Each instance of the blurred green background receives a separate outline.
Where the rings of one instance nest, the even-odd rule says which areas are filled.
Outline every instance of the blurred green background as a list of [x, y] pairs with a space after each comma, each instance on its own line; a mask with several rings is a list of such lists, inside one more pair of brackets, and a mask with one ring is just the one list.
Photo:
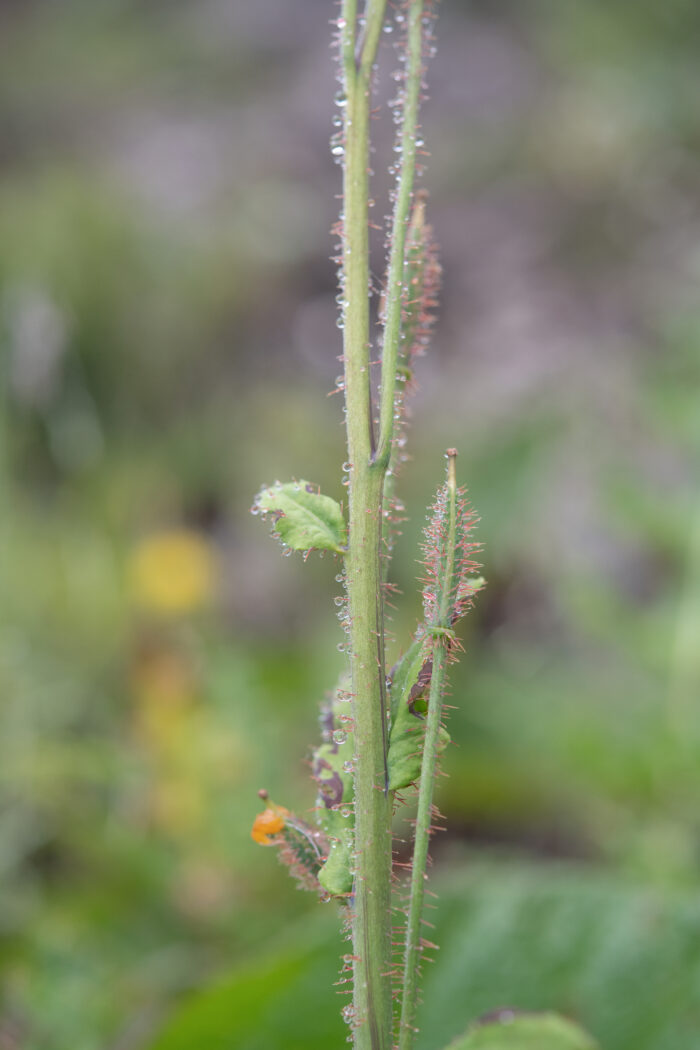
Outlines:
[[[305, 762], [317, 732], [317, 706], [341, 669], [332, 562], [285, 560], [247, 510], [260, 483], [304, 475], [341, 498], [342, 405], [328, 394], [339, 371], [332, 236], [340, 177], [328, 151], [335, 87], [328, 0], [150, 0], [3, 0], [0, 20], [0, 1049], [31, 1050], [326, 1048], [344, 1042], [334, 981], [343, 947], [334, 908], [299, 895], [272, 855], [249, 840], [259, 787], [301, 813], [315, 801]], [[418, 619], [416, 543], [449, 444], [460, 448], [460, 470], [479, 514], [486, 588], [465, 630], [466, 655], [452, 679], [451, 747], [438, 797], [448, 825], [434, 845], [438, 960], [427, 968], [421, 1050], [439, 1047], [476, 1015], [500, 1005], [560, 1009], [588, 1026], [608, 1050], [696, 1050], [700, 1028], [700, 500], [700, 90], [700, 9], [694, 1], [443, 0], [424, 126], [431, 155], [425, 181], [445, 272], [442, 311], [430, 356], [422, 361], [402, 493], [409, 515], [393, 567], [404, 596], [392, 624], [400, 644]], [[386, 109], [376, 122], [376, 221], [382, 223], [393, 127]], [[393, 33], [382, 46], [382, 83], [397, 64]]]

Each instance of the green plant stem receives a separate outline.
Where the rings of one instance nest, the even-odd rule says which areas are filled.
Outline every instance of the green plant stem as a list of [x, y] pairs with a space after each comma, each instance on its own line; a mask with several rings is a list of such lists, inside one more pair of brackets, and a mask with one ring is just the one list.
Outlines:
[[[408, 913], [407, 913], [398, 1050], [411, 1050], [414, 1041], [421, 941], [421, 927], [430, 835], [435, 774], [437, 766], [439, 735], [442, 713], [443, 694], [448, 656], [447, 635], [434, 637], [433, 650], [433, 666], [430, 686], [417, 811]], [[449, 515], [438, 623], [427, 625], [447, 631], [451, 629], [450, 600], [454, 592], [456, 529], [456, 453], [451, 449], [448, 453], [448, 473]]]
[[356, 55], [357, 0], [344, 0], [341, 16], [341, 48], [345, 101], [343, 264], [345, 398], [348, 451], [350, 464], [349, 535], [346, 568], [350, 636], [355, 747], [355, 896], [353, 924], [355, 1050], [390, 1050], [392, 1037], [390, 892], [391, 888], [391, 803], [386, 791], [386, 707], [380, 567], [382, 532], [383, 472], [373, 461], [374, 447], [370, 379], [369, 346], [368, 174], [369, 152], [370, 79], [386, 3], [369, 1], [365, 10], [365, 23], [360, 54]]
[[[405, 385], [411, 376], [410, 359], [411, 348], [416, 335], [421, 305], [426, 258], [426, 246], [424, 240], [425, 210], [424, 200], [415, 204], [409, 226], [406, 248], [406, 264], [404, 268], [404, 277], [406, 298], [401, 337], [397, 355], [397, 376], [403, 376], [403, 385], [399, 385], [395, 393], [395, 404], [404, 410], [406, 395]], [[390, 521], [396, 489], [396, 482], [401, 456], [397, 441], [392, 441], [384, 482], [384, 508], [385, 522]], [[391, 535], [386, 535], [383, 562], [383, 582], [387, 582], [393, 546]], [[398, 423], [394, 420], [395, 431], [400, 428], [405, 429], [405, 419]]]
[[375, 459], [386, 469], [389, 463], [394, 430], [397, 367], [401, 337], [401, 322], [404, 284], [406, 230], [409, 221], [415, 174], [416, 140], [420, 91], [423, 69], [422, 47], [423, 43], [422, 26], [423, 0], [411, 0], [408, 13], [407, 62], [402, 128], [400, 137], [401, 165], [397, 186], [390, 241], [391, 246], [387, 276], [385, 318], [382, 356], [379, 439]]

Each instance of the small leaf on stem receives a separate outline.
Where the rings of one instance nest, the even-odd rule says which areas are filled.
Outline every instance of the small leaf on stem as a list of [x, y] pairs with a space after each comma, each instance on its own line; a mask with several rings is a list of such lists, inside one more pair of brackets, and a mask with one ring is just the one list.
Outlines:
[[343, 711], [348, 693], [349, 682], [343, 677], [336, 690], [331, 703], [322, 709], [322, 724], [325, 741], [313, 752], [312, 763], [313, 776], [318, 786], [317, 819], [330, 845], [318, 876], [321, 886], [333, 896], [348, 896], [352, 890], [353, 878], [351, 870], [352, 860], [354, 820], [353, 803], [354, 736]]
[[[425, 731], [426, 696], [432, 673], [432, 654], [424, 633], [420, 628], [417, 637], [392, 670], [390, 678], [391, 722], [388, 757], [389, 791], [396, 791], [408, 787], [418, 779], [421, 769]], [[441, 728], [438, 748], [441, 753], [450, 741], [449, 734]]]
[[274, 532], [285, 546], [291, 550], [308, 551], [313, 549], [328, 550], [343, 554], [347, 544], [347, 532], [343, 513], [339, 504], [332, 498], [321, 494], [315, 486], [305, 481], [282, 483], [277, 482], [272, 486], [263, 488], [257, 496], [253, 505], [252, 512], [274, 519]]

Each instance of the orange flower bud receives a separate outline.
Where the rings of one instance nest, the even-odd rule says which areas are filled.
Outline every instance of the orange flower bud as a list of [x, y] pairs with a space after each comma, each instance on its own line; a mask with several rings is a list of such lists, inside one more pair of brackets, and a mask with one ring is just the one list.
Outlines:
[[256, 816], [251, 831], [251, 836], [255, 842], [264, 845], [273, 845], [272, 837], [280, 833], [285, 826], [285, 818], [289, 816], [289, 810], [271, 803], [262, 813]]

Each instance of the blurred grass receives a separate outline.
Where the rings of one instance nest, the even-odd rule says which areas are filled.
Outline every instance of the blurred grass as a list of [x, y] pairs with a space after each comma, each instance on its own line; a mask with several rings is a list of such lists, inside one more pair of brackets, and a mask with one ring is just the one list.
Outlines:
[[[343, 1036], [331, 984], [339, 950], [332, 915], [296, 894], [272, 856], [248, 839], [259, 786], [302, 813], [314, 804], [305, 761], [316, 733], [317, 704], [337, 678], [334, 563], [284, 561], [247, 511], [261, 483], [303, 474], [341, 498], [342, 410], [327, 394], [339, 369], [329, 228], [336, 208], [337, 174], [326, 152], [333, 88], [325, 2], [247, 6], [70, 2], [6, 4], [0, 12], [0, 486], [0, 1039], [3, 1050], [124, 1050], [198, 1023], [197, 1004], [224, 997], [222, 1047], [326, 1044]], [[612, 1050], [695, 1050], [700, 717], [698, 502], [700, 323], [697, 296], [700, 220], [695, 8], [688, 3], [531, 3], [444, 4], [426, 128], [431, 146], [431, 208], [445, 263], [445, 303], [434, 350], [424, 363], [402, 492], [410, 517], [396, 548], [395, 575], [404, 592], [394, 623], [397, 652], [418, 617], [416, 544], [445, 446], [460, 447], [460, 468], [480, 515], [487, 588], [466, 628], [467, 656], [453, 678], [452, 747], [439, 799], [449, 827], [434, 847], [443, 893], [436, 915], [441, 952], [426, 976], [425, 1047], [449, 1039], [474, 1015], [504, 1003], [573, 1012]], [[184, 533], [216, 572], [188, 592], [192, 547], [148, 566], [164, 585], [134, 593], [134, 562]], [[175, 611], [152, 598], [173, 588], [190, 595]], [[505, 854], [494, 871], [477, 859], [496, 846]], [[270, 1014], [272, 1029], [260, 1030], [253, 1002]]]

